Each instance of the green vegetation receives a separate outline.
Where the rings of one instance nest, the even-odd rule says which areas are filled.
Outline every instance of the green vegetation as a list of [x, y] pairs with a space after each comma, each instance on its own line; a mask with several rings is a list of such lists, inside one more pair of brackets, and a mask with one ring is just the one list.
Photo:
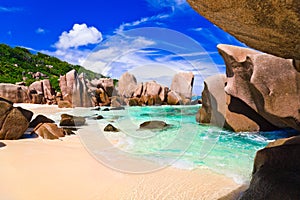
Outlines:
[[64, 75], [71, 70], [74, 69], [78, 72], [80, 69], [80, 73], [85, 73], [85, 77], [91, 80], [91, 79], [104, 77], [103, 75], [97, 74], [78, 65], [73, 65], [66, 62], [62, 61], [57, 58], [41, 53], [33, 54], [27, 49], [19, 47], [12, 48], [4, 44], [0, 44], [0, 83], [14, 83], [23, 81], [23, 77], [26, 77], [24, 82], [29, 85], [37, 79], [33, 76], [38, 72], [44, 74], [44, 77], [41, 77], [40, 80], [45, 78], [49, 79], [53, 87], [56, 91], [60, 91], [58, 80], [60, 75]]

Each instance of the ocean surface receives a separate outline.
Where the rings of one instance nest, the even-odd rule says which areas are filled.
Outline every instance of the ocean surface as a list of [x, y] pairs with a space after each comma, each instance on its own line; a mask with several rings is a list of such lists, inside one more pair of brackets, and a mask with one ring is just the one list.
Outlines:
[[[82, 140], [87, 148], [98, 160], [102, 161], [109, 166], [121, 171], [136, 169], [131, 167], [124, 169], [122, 165], [114, 163], [113, 160], [121, 160], [126, 156], [128, 166], [135, 165], [130, 159], [135, 157], [135, 161], [144, 160], [155, 163], [154, 168], [149, 168], [149, 172], [158, 166], [164, 167], [171, 166], [182, 169], [191, 170], [198, 168], [206, 168], [234, 179], [238, 183], [246, 183], [250, 181], [254, 158], [256, 151], [264, 147], [270, 142], [276, 139], [293, 135], [296, 133], [289, 130], [269, 132], [252, 132], [236, 133], [212, 126], [200, 125], [195, 121], [195, 116], [200, 105], [194, 106], [164, 106], [142, 107], [126, 107], [125, 110], [107, 111], [98, 111], [87, 108], [76, 108], [68, 113], [75, 115], [87, 117], [87, 125], [79, 129]], [[155, 130], [151, 131], [139, 130], [139, 124], [149, 120], [162, 120], [171, 126], [163, 130]], [[120, 129], [120, 133], [104, 132], [103, 129], [109, 123]], [[105, 118], [101, 120], [91, 119], [97, 115], [101, 115]], [[58, 121], [61, 113], [56, 113], [52, 118]]]

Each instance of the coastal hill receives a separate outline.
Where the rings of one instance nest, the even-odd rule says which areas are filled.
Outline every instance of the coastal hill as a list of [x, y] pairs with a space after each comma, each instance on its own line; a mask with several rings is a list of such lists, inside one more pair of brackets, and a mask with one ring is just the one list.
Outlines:
[[52, 86], [56, 91], [60, 91], [59, 83], [58, 81], [59, 77], [74, 69], [74, 70], [84, 72], [85, 76], [90, 79], [105, 77], [86, 69], [79, 65], [73, 65], [59, 59], [55, 57], [44, 54], [39, 52], [35, 54], [32, 53], [27, 49], [20, 47], [15, 47], [13, 48], [5, 44], [0, 44], [0, 83], [11, 83], [24, 82], [26, 86], [28, 86], [37, 80], [45, 79], [49, 79]]

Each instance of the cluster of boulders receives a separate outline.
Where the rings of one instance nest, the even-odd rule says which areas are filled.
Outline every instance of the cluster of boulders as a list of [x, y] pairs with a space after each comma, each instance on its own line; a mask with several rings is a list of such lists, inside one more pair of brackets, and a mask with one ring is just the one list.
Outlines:
[[[43, 115], [37, 115], [32, 121], [33, 112], [27, 110], [20, 107], [14, 107], [12, 102], [6, 99], [0, 97], [0, 140], [14, 140], [31, 137], [41, 137], [45, 139], [58, 139], [67, 135], [75, 134], [72, 132], [78, 129], [76, 128], [86, 124], [86, 118], [79, 116], [75, 116], [68, 114], [61, 114], [61, 118], [58, 126], [55, 121]], [[162, 121], [146, 121], [140, 125], [140, 130], [163, 130], [171, 126]], [[119, 129], [115, 127], [111, 124], [108, 124], [104, 129], [104, 131], [109, 132], [119, 132]], [[96, 116], [91, 116], [90, 119], [97, 120], [105, 119], [101, 114]]]
[[56, 92], [53, 88], [49, 80], [50, 79], [38, 80], [27, 87], [20, 83], [18, 84], [12, 84], [0, 83], [0, 97], [3, 97], [15, 103], [53, 104], [57, 104], [61, 108], [105, 106], [119, 107], [125, 105], [131, 106], [154, 105], [161, 105], [165, 104], [172, 105], [184, 105], [191, 104], [192, 90], [193, 86], [194, 76], [191, 72], [187, 73], [182, 72], [175, 75], [170, 88], [161, 85], [155, 81], [151, 81], [144, 83], [137, 83], [136, 78], [127, 72], [121, 76], [117, 87], [115, 87], [114, 80], [110, 78], [101, 78], [92, 80], [88, 80], [83, 73], [79, 75], [75, 70], [71, 70], [67, 74], [60, 76], [59, 80], [60, 92]]
[[205, 87], [202, 96], [202, 107], [199, 112], [197, 120], [201, 123], [210, 123], [236, 131], [261, 131], [276, 130], [284, 128], [292, 128], [300, 131], [300, 92], [299, 88], [300, 80], [300, 74], [293, 65], [292, 60], [261, 53], [250, 49], [227, 45], [218, 45], [219, 52], [225, 60], [226, 68], [226, 75], [216, 75], [205, 80]]
[[[217, 46], [226, 64], [226, 75], [216, 75], [205, 80], [205, 86], [202, 96], [203, 106], [197, 115], [197, 120], [202, 123], [210, 123], [236, 131], [259, 131], [290, 128], [300, 131], [300, 20], [300, 5], [298, 1], [275, 1], [271, 0], [259, 1], [246, 0], [236, 1], [218, 0], [214, 1], [188, 0], [191, 6], [202, 15], [249, 46], [270, 54], [263, 54], [249, 49], [224, 45]], [[299, 199], [300, 193], [299, 189], [300, 185], [299, 136], [290, 138], [277, 140], [256, 153], [252, 179], [248, 190], [241, 195], [240, 200], [257, 199]]]
[[37, 115], [32, 121], [33, 112], [27, 110], [20, 107], [14, 107], [12, 102], [6, 99], [0, 97], [0, 140], [15, 140], [23, 138], [27, 135], [31, 135], [32, 136], [36, 134], [41, 137], [45, 139], [57, 139], [66, 135], [73, 134], [72, 130], [76, 127], [81, 126], [85, 124], [85, 117], [79, 117], [66, 114], [63, 114], [62, 113], [59, 128], [52, 119], [42, 115]]
[[194, 76], [191, 72], [187, 73], [183, 72], [179, 73], [174, 76], [172, 81], [171, 88], [161, 85], [155, 81], [151, 81], [143, 83], [137, 83], [135, 76], [127, 72], [121, 76], [119, 80], [118, 89], [118, 96], [111, 97], [111, 104], [114, 108], [122, 105], [137, 106], [142, 106], [146, 105], [150, 106], [155, 105], [184, 105], [191, 104], [192, 90], [193, 86]]
[[1, 97], [5, 98], [14, 103], [22, 103], [49, 104], [55, 104], [56, 102], [56, 95], [54, 90], [49, 80], [45, 79], [46, 80], [35, 81], [37, 82], [32, 83], [29, 87], [18, 84], [0, 83], [0, 97]]

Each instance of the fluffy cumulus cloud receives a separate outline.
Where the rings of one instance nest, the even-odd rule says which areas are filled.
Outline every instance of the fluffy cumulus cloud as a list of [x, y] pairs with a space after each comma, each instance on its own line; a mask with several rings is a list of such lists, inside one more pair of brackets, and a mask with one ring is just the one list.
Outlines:
[[59, 40], [55, 45], [56, 48], [61, 49], [76, 48], [80, 46], [83, 46], [91, 44], [96, 44], [101, 42], [103, 38], [101, 32], [94, 27], [89, 27], [85, 24], [74, 24], [73, 29], [68, 32], [64, 31], [59, 38]]

